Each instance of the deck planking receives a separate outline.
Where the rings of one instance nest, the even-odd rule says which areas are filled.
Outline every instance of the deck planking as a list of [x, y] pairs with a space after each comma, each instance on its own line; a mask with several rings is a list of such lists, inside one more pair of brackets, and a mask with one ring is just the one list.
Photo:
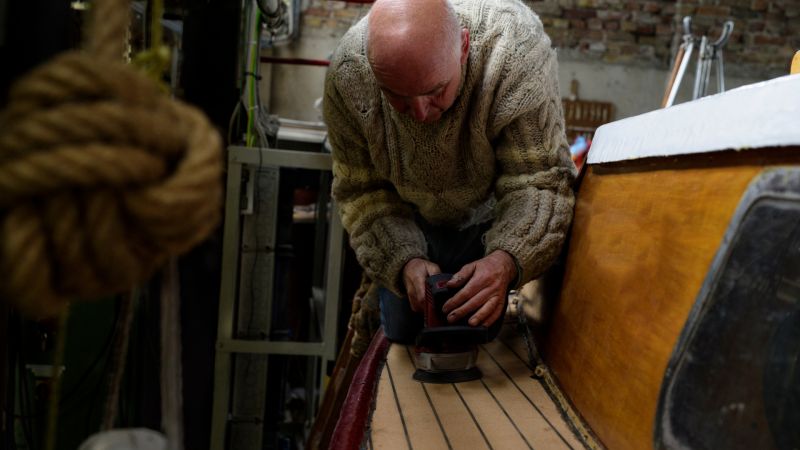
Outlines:
[[412, 379], [414, 368], [412, 347], [393, 344], [388, 352], [386, 364], [381, 374], [367, 445], [370, 449], [531, 449], [542, 450], [581, 449], [585, 448], [564, 419], [559, 409], [548, 395], [539, 381], [531, 377], [532, 371], [527, 362], [527, 350], [523, 338], [511, 329], [506, 329], [501, 337], [481, 347], [477, 363], [484, 375], [482, 379], [469, 382], [453, 384], [424, 384]]

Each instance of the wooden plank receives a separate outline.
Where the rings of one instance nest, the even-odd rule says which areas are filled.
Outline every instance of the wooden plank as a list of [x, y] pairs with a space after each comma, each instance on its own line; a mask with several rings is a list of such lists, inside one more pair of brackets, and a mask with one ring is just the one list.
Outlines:
[[[493, 397], [483, 380], [470, 381], [453, 385], [459, 397], [479, 424], [491, 447], [495, 449], [527, 449], [534, 448], [526, 440], [516, 424], [509, 417], [507, 413]], [[486, 355], [480, 355], [479, 360], [480, 362]], [[479, 362], [481, 367], [486, 363]]]
[[[485, 348], [480, 351], [487, 353], [483, 360], [488, 362], [481, 367], [484, 375], [483, 382], [493, 396], [516, 425], [524, 438], [533, 448], [551, 450], [569, 449], [570, 447], [565, 440], [556, 432], [552, 423], [546, 418], [542, 414], [517, 386], [514, 377], [525, 378], [529, 376], [530, 370], [524, 367], [520, 371], [512, 367], [505, 371], [493, 357], [489, 355], [487, 349]], [[493, 351], [509, 354], [508, 348], [499, 343], [499, 346], [494, 346]]]
[[[397, 402], [409, 433], [408, 434], [412, 448], [425, 450], [430, 449], [448, 449], [448, 444], [439, 422], [429, 402], [421, 383], [413, 379], [414, 365], [405, 346], [392, 344], [387, 357], [387, 367], [390, 372], [397, 398]], [[373, 443], [375, 447], [381, 449], [390, 447], [384, 447], [384, 440], [379, 441], [373, 434]]]
[[[525, 396], [531, 396], [532, 401], [548, 420], [553, 422], [561, 435], [565, 437], [571, 446], [576, 447], [598, 448], [601, 444], [583, 419], [559, 387], [553, 386], [548, 390], [545, 379], [533, 379], [529, 376], [525, 381], [520, 377], [514, 377], [515, 381], [520, 379], [523, 390], [527, 390]], [[513, 364], [520, 364], [532, 372], [535, 368], [531, 365], [537, 363], [531, 361], [525, 337], [517, 333], [505, 335], [501, 334], [499, 339], [510, 351], [515, 357], [501, 363], [503, 367]], [[550, 389], [558, 389], [558, 398], [554, 398]], [[552, 375], [548, 370], [547, 377], [552, 380]], [[567, 412], [561, 408], [568, 408]]]
[[[371, 421], [369, 438], [372, 448], [384, 450], [404, 450], [412, 448], [407, 438], [407, 430], [400, 411], [400, 407], [390, 375], [390, 371], [385, 366], [381, 375], [376, 396], [376, 406]], [[390, 353], [397, 346], [392, 345]]]
[[[524, 430], [534, 429], [539, 431], [543, 436], [538, 436], [531, 442], [537, 442], [541, 439], [546, 441], [547, 448], [566, 448], [579, 449], [584, 448], [583, 444], [577, 439], [572, 430], [563, 417], [559, 409], [544, 389], [539, 381], [531, 378], [531, 370], [519, 354], [514, 353], [505, 342], [494, 341], [484, 346], [485, 350], [490, 353], [497, 370], [502, 371], [511, 382], [509, 389], [513, 389], [512, 394], [516, 394], [517, 400], [503, 398], [503, 403], [524, 402], [528, 405], [528, 412], [515, 414], [524, 417], [528, 417], [527, 421], [536, 421], [536, 426], [525, 425]], [[535, 449], [540, 447], [534, 443]]]
[[611, 449], [630, 450], [652, 448], [655, 413], [664, 371], [676, 341], [742, 193], [756, 174], [776, 158], [798, 164], [797, 151], [753, 150], [740, 155], [736, 152], [648, 161], [637, 166], [620, 164], [612, 167], [590, 168], [578, 194], [562, 293], [553, 316], [551, 331], [545, 347], [545, 358], [575, 406], [604, 444]]
[[435, 410], [444, 432], [447, 441], [453, 449], [488, 449], [489, 447], [483, 432], [473, 418], [463, 402], [459, 398], [452, 384], [432, 384], [422, 384], [423, 389], [427, 393], [430, 405]]
[[[531, 368], [505, 343], [496, 340], [483, 347], [479, 354], [478, 364], [484, 375], [481, 380], [456, 384], [423, 384], [412, 379], [414, 367], [411, 348], [393, 344], [387, 356], [387, 363], [381, 376], [368, 446], [379, 450], [407, 448], [425, 449], [434, 448], [469, 449], [580, 449], [584, 447], [574, 435], [558, 409], [538, 381], [531, 378]], [[523, 338], [511, 326], [502, 334], [503, 339], [518, 347]]]
[[502, 333], [499, 335], [497, 340], [489, 344], [494, 344], [500, 342], [504, 344], [508, 349], [511, 352], [526, 366], [530, 369], [530, 374], [535, 367], [530, 366], [536, 362], [530, 361], [530, 353], [526, 342], [525, 341], [525, 337], [515, 330], [509, 330], [511, 333]]

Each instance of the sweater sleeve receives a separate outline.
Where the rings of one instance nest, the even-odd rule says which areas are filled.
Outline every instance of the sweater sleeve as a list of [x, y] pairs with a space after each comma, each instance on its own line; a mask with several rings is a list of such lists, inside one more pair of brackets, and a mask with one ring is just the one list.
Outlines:
[[521, 273], [517, 280], [519, 285], [541, 275], [556, 259], [564, 242], [572, 217], [574, 198], [571, 186], [576, 174], [576, 169], [570, 157], [564, 129], [563, 113], [559, 94], [556, 56], [543, 32], [532, 48], [520, 45], [515, 48], [525, 51], [524, 55], [509, 53], [509, 61], [515, 61], [518, 69], [520, 61], [527, 62], [527, 68], [511, 71], [520, 75], [506, 77], [498, 88], [495, 109], [496, 123], [500, 124], [495, 146], [499, 173], [495, 185], [495, 194], [498, 200], [496, 218], [486, 236], [486, 254], [498, 249], [505, 250], [515, 258]]
[[[393, 186], [377, 173], [371, 161], [365, 133], [354, 115], [363, 112], [361, 106], [349, 104], [358, 96], [345, 96], [338, 87], [337, 78], [342, 75], [331, 67], [326, 79], [323, 114], [328, 127], [328, 138], [333, 150], [333, 180], [332, 195], [338, 204], [344, 227], [347, 231], [358, 261], [369, 277], [397, 294], [405, 292], [400, 273], [408, 260], [417, 257], [426, 257], [427, 244], [421, 231], [415, 223], [412, 208], [400, 198]], [[361, 90], [363, 86], [352, 86]]]

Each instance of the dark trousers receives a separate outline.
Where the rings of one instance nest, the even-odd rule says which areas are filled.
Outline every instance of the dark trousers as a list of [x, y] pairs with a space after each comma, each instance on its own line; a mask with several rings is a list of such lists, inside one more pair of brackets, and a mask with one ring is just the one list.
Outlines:
[[[431, 225], [418, 219], [418, 224], [427, 240], [429, 260], [439, 265], [443, 273], [456, 273], [465, 265], [482, 258], [485, 252], [485, 247], [483, 243], [483, 236], [490, 226], [490, 222], [472, 226], [462, 230]], [[384, 328], [384, 333], [390, 341], [406, 344], [412, 344], [423, 325], [423, 315], [412, 312], [408, 299], [399, 297], [386, 288], [380, 288], [379, 293], [381, 322]], [[489, 340], [494, 339], [499, 332], [504, 319], [505, 311], [505, 306], [501, 317], [489, 327]]]

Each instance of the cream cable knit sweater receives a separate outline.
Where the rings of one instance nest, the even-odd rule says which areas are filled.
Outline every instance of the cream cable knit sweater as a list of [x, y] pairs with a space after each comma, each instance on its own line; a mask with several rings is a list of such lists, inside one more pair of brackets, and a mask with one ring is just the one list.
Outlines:
[[333, 194], [340, 207], [342, 219], [359, 262], [370, 277], [397, 293], [403, 293], [401, 271], [408, 259], [426, 256], [426, 240], [413, 219], [416, 212], [430, 223], [458, 227], [475, 221], [479, 208], [497, 198], [492, 226], [485, 236], [486, 254], [500, 248], [513, 255], [521, 271], [520, 284], [540, 275], [556, 259], [571, 220], [574, 201], [571, 186], [575, 172], [564, 133], [563, 115], [559, 96], [556, 55], [538, 17], [519, 0], [453, 0], [454, 7], [471, 37], [468, 61], [464, 67], [460, 92], [451, 108], [435, 124], [423, 124], [396, 112], [382, 96], [367, 61], [365, 43], [367, 16], [346, 33], [334, 55], [325, 83], [324, 114], [333, 151]]

